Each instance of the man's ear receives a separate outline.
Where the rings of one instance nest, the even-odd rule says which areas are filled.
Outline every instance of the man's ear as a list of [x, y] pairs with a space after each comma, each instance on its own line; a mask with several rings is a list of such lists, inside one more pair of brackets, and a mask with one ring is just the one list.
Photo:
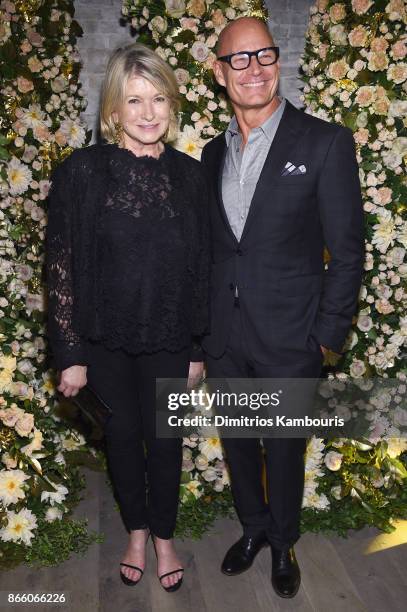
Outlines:
[[221, 61], [216, 60], [213, 65], [213, 70], [216, 81], [222, 86], [225, 87], [226, 83], [223, 72], [224, 67]]

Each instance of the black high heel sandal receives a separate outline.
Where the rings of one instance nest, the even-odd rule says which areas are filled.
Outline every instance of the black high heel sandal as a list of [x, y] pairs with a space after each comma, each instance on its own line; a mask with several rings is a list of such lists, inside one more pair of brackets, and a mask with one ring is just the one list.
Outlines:
[[[144, 570], [143, 570], [137, 566], [121, 562], [120, 565], [134, 569], [140, 572], [140, 576], [138, 580], [133, 580], [124, 575], [120, 569], [120, 577], [123, 583], [128, 586], [134, 586], [138, 584], [141, 580], [143, 576], [144, 572]], [[146, 542], [147, 547], [147, 543], [150, 536], [150, 531], [148, 530]]]
[[159, 577], [159, 580], [162, 587], [168, 592], [174, 592], [178, 590], [181, 586], [183, 580], [183, 576], [173, 585], [167, 587], [162, 584], [161, 580], [166, 577], [179, 572], [184, 572], [184, 568], [180, 568], [166, 573]]
[[[161, 585], [164, 590], [168, 592], [174, 592], [178, 590], [181, 586], [183, 580], [183, 576], [173, 585], [167, 587], [162, 584], [161, 580], [166, 577], [175, 574], [179, 572], [184, 572], [184, 568], [179, 568], [174, 570], [173, 570], [162, 575], [158, 577]], [[154, 535], [150, 533], [151, 535], [154, 548], [157, 558], [158, 560], [158, 557], [155, 542]]]
[[128, 586], [133, 586], [139, 583], [141, 580], [143, 576], [144, 572], [142, 569], [137, 566], [121, 562], [120, 565], [121, 566], [129, 567], [136, 570], [140, 572], [140, 576], [138, 580], [133, 580], [124, 575], [120, 570], [120, 573], [119, 571], [122, 582]]

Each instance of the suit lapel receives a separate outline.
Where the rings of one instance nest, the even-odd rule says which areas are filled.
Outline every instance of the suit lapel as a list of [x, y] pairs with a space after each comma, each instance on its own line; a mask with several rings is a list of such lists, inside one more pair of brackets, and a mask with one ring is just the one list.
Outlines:
[[237, 243], [237, 240], [230, 225], [223, 202], [222, 189], [222, 181], [223, 171], [227, 150], [226, 141], [224, 135], [219, 141], [218, 149], [213, 159], [214, 176], [216, 177], [216, 192], [219, 211], [228, 232], [233, 240]]
[[286, 163], [292, 157], [292, 153], [304, 131], [301, 119], [301, 111], [299, 111], [287, 101], [285, 109], [278, 128], [268, 153], [255, 189], [242, 235], [241, 242], [244, 240], [259, 209], [264, 201], [269, 199], [273, 181], [279, 177]]

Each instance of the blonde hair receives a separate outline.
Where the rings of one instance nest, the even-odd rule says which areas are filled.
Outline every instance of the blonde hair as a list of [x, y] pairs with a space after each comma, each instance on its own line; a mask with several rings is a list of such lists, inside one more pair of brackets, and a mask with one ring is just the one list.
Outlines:
[[168, 64], [151, 49], [140, 43], [133, 43], [115, 50], [109, 60], [101, 91], [100, 112], [100, 127], [102, 137], [110, 143], [116, 142], [116, 129], [112, 114], [123, 102], [125, 90], [128, 79], [134, 76], [142, 77], [149, 81], [157, 90], [168, 98], [170, 103], [170, 120], [169, 127], [164, 137], [165, 142], [175, 141], [178, 131], [178, 114], [180, 107], [178, 85], [173, 71]]

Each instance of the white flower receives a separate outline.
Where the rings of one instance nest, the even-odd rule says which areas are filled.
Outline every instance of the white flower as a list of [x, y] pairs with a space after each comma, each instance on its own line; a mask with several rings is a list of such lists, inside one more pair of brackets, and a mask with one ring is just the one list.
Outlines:
[[83, 446], [86, 442], [84, 437], [81, 434], [75, 433], [70, 436], [68, 436], [62, 439], [62, 448], [67, 451], [70, 451], [78, 449], [78, 447]]
[[386, 440], [388, 445], [387, 453], [391, 458], [395, 458], [399, 456], [403, 452], [407, 450], [407, 439], [403, 438], [390, 438]]
[[195, 459], [195, 465], [198, 469], [202, 471], [207, 469], [209, 464], [208, 459], [204, 454], [200, 453]]
[[0, 539], [7, 541], [22, 542], [27, 545], [31, 545], [31, 539], [35, 536], [32, 532], [37, 526], [37, 521], [35, 515], [28, 509], [25, 508], [17, 513], [13, 511], [7, 511], [7, 525], [0, 530]]
[[202, 496], [203, 492], [202, 487], [199, 481], [197, 480], [191, 480], [191, 481], [185, 484], [184, 486], [187, 491], [193, 494], [196, 499], [197, 499]]
[[373, 323], [372, 318], [364, 314], [360, 313], [358, 317], [357, 323], [357, 327], [363, 332], [367, 332], [373, 327]]
[[8, 180], [10, 187], [10, 191], [11, 195], [19, 195], [23, 193], [27, 190], [32, 179], [32, 174], [31, 170], [16, 157], [12, 157], [11, 161], [7, 164], [7, 174]]
[[323, 510], [329, 507], [329, 501], [325, 494], [318, 494], [314, 491], [307, 492], [304, 488], [304, 495], [302, 503], [302, 507], [308, 507]]
[[325, 455], [324, 462], [326, 466], [327, 466], [329, 470], [333, 471], [337, 471], [340, 469], [342, 462], [343, 457], [342, 453], [339, 453], [334, 451], [330, 451]]
[[56, 520], [60, 520], [62, 519], [63, 513], [61, 509], [54, 507], [49, 507], [46, 512], [45, 515], [45, 520], [48, 522], [52, 522]]
[[66, 136], [67, 142], [70, 147], [77, 148], [81, 147], [85, 144], [86, 138], [86, 133], [83, 127], [77, 122], [75, 122], [70, 119], [66, 119], [61, 123], [60, 128], [61, 132]]
[[372, 242], [381, 253], [386, 253], [386, 252], [390, 245], [392, 245], [396, 236], [395, 222], [391, 215], [390, 211], [387, 210], [383, 212], [378, 224], [373, 225], [374, 233]]
[[42, 491], [41, 496], [41, 501], [48, 501], [52, 507], [55, 503], [62, 503], [69, 491], [65, 486], [53, 483], [51, 483], [53, 487], [55, 487], [57, 491]]
[[41, 109], [40, 105], [36, 104], [32, 104], [26, 109], [21, 109], [22, 113], [20, 119], [21, 123], [27, 128], [33, 129], [41, 126], [45, 126], [45, 113]]
[[354, 359], [350, 367], [350, 375], [355, 378], [358, 378], [362, 376], [366, 371], [366, 367], [363, 361], [356, 359]]
[[404, 245], [403, 246], [407, 248], [407, 223], [405, 222], [399, 229], [397, 233], [397, 241]]
[[206, 44], [199, 41], [195, 41], [190, 50], [191, 55], [192, 55], [195, 60], [201, 62], [205, 62], [209, 55], [209, 50]]
[[393, 100], [390, 104], [389, 112], [389, 116], [394, 118], [399, 117], [405, 117], [407, 114], [407, 100]]
[[22, 487], [23, 483], [31, 477], [21, 470], [15, 469], [17, 470], [4, 470], [0, 471], [0, 499], [4, 505], [15, 504], [20, 500], [25, 498], [25, 492]]
[[209, 467], [209, 468], [202, 472], [202, 477], [203, 477], [205, 481], [210, 482], [217, 480], [218, 476], [216, 469], [213, 467]]
[[167, 14], [173, 18], [178, 18], [182, 17], [185, 12], [185, 0], [165, 0], [165, 5]]
[[209, 438], [204, 440], [199, 444], [199, 448], [200, 452], [208, 458], [208, 461], [212, 461], [215, 459], [223, 460], [221, 443], [219, 438], [213, 437], [215, 438]]
[[338, 45], [346, 45], [347, 43], [347, 34], [343, 25], [335, 25], [330, 28], [329, 32], [330, 38], [333, 44]]
[[204, 143], [200, 137], [199, 134], [192, 126], [186, 125], [183, 130], [179, 135], [177, 140], [175, 143], [175, 148], [197, 159], [200, 159], [202, 149]]
[[407, 78], [407, 64], [403, 62], [398, 62], [400, 63], [390, 65], [387, 71], [387, 76], [388, 80], [392, 81], [397, 84], [403, 83]]
[[166, 19], [159, 15], [157, 15], [150, 21], [149, 28], [153, 29], [162, 34], [166, 31], [168, 26], [167, 21]]

